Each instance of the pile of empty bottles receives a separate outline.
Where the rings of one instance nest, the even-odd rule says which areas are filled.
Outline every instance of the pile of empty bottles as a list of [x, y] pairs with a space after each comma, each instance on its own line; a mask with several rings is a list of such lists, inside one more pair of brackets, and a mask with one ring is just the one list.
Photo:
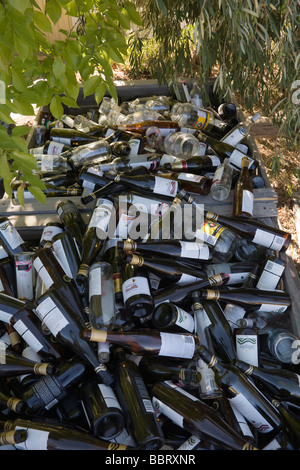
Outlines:
[[[286, 266], [280, 255], [287, 250], [291, 240], [290, 234], [255, 219], [253, 191], [265, 185], [259, 173], [260, 164], [253, 156], [247, 138], [259, 115], [240, 123], [233, 103], [223, 103], [216, 108], [203, 105], [196, 83], [190, 91], [183, 85], [185, 95], [144, 97], [118, 104], [111, 98], [104, 98], [99, 108], [84, 115], [65, 115], [57, 122], [46, 110], [40, 111], [30, 151], [36, 158], [39, 176], [46, 184], [45, 194], [54, 201], [56, 216], [43, 227], [37, 241], [28, 236], [25, 241], [7, 216], [0, 219], [1, 258], [0, 265], [1, 292], [0, 297], [0, 449], [41, 450], [69, 449], [86, 450], [207, 450], [298, 449], [300, 440], [298, 340], [289, 327], [291, 300], [281, 278]], [[19, 181], [13, 181], [13, 192], [16, 204]], [[88, 221], [84, 220], [81, 208], [91, 211]], [[32, 194], [27, 187], [25, 202]], [[210, 210], [219, 204], [220, 212]]]

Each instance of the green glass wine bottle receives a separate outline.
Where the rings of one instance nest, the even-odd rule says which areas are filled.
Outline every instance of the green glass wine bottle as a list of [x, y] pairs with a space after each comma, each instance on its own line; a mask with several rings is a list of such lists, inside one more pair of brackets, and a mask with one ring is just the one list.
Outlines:
[[246, 376], [236, 367], [231, 364], [222, 362], [206, 348], [201, 345], [198, 349], [199, 356], [215, 371], [215, 379], [218, 386], [223, 392], [226, 398], [231, 401], [240, 412], [258, 432], [263, 434], [270, 433], [277, 433], [281, 428], [281, 421], [279, 413], [262, 392], [249, 381]]
[[190, 393], [169, 381], [165, 382], [157, 382], [152, 388], [151, 392], [153, 405], [155, 409], [170, 418], [174, 423], [187, 430], [192, 434], [204, 439], [206, 439], [222, 447], [222, 449], [233, 450], [251, 450], [255, 449], [250, 443], [228, 425], [213, 408]]

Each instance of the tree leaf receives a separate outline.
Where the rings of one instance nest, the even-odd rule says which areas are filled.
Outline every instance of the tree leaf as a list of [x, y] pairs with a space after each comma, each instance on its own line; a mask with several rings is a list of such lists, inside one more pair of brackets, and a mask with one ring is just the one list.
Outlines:
[[8, 0], [8, 2], [10, 5], [21, 13], [24, 14], [24, 13], [27, 8], [31, 8], [31, 4], [29, 0]]
[[133, 3], [129, 1], [125, 1], [124, 6], [124, 7], [127, 11], [131, 20], [137, 25], [142, 26], [142, 23], [141, 18], [135, 7]]
[[10, 184], [12, 180], [13, 176], [13, 174], [10, 169], [9, 166], [7, 159], [6, 153], [2, 149], [0, 152], [0, 174], [3, 180], [6, 193], [11, 196], [11, 191]]
[[38, 28], [45, 32], [52, 33], [52, 26], [50, 21], [46, 15], [40, 11], [35, 11], [34, 14], [34, 21]]
[[19, 202], [23, 207], [25, 207], [25, 203], [24, 196], [25, 185], [24, 184], [20, 184], [17, 190], [17, 194], [16, 195]]
[[30, 127], [24, 126], [17, 126], [12, 129], [12, 135], [15, 136], [22, 136], [27, 135], [30, 131], [31, 130]]
[[46, 196], [43, 191], [39, 188], [35, 186], [28, 186], [28, 189], [33, 196], [35, 197], [38, 202], [45, 204], [46, 202]]
[[75, 108], [79, 108], [79, 106], [76, 101], [72, 98], [67, 96], [62, 96], [61, 98], [61, 102], [67, 106]]
[[65, 75], [65, 71], [66, 67], [61, 58], [59, 57], [54, 60], [52, 65], [52, 69], [54, 76], [58, 79], [60, 79], [62, 75]]
[[98, 106], [101, 102], [105, 94], [107, 87], [106, 83], [104, 82], [103, 82], [96, 88], [95, 93], [95, 99]]
[[19, 114], [27, 116], [34, 116], [34, 109], [32, 105], [27, 101], [22, 98], [18, 95], [19, 96], [14, 97], [13, 101], [14, 105], [16, 105]]
[[96, 88], [98, 87], [102, 80], [100, 76], [96, 75], [89, 78], [89, 79], [84, 82], [83, 87], [84, 97], [88, 96], [95, 92]]
[[163, 14], [163, 15], [167, 16], [168, 14], [168, 10], [163, 0], [156, 0], [156, 3], [158, 8]]
[[48, 0], [46, 3], [46, 14], [48, 14], [53, 23], [56, 24], [61, 17], [62, 11], [61, 5], [55, 0]]
[[0, 104], [0, 120], [4, 121], [6, 123], [10, 124], [14, 124], [14, 122], [12, 118], [11, 120], [10, 113], [7, 109], [7, 106], [3, 104]]
[[26, 82], [23, 75], [20, 71], [15, 68], [13, 69], [12, 70], [12, 83], [15, 88], [19, 91], [24, 92], [27, 88]]
[[56, 119], [60, 119], [64, 113], [64, 110], [61, 101], [61, 97], [60, 99], [59, 95], [54, 95], [51, 100], [50, 105], [50, 110], [52, 114]]
[[29, 54], [29, 47], [25, 40], [23, 38], [23, 40], [16, 34], [15, 33], [14, 39], [14, 43], [15, 49], [22, 61], [24, 62], [27, 58]]

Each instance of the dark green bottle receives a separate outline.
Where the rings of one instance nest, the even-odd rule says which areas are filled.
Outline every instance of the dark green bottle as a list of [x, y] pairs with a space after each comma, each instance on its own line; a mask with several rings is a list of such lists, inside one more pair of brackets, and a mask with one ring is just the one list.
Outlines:
[[163, 434], [157, 420], [156, 414], [153, 408], [150, 396], [138, 367], [135, 363], [130, 360], [126, 359], [123, 349], [117, 348], [114, 352], [116, 379], [116, 393], [122, 408], [125, 412], [127, 426], [135, 442], [138, 450], [159, 450], [162, 446], [164, 442]]

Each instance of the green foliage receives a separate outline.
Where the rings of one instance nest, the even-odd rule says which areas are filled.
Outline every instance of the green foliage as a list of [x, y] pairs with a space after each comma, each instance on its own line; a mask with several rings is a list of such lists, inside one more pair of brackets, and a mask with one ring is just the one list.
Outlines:
[[[3, 178], [6, 192], [11, 196], [10, 182], [15, 177], [29, 183], [31, 192], [41, 203], [46, 199], [43, 193], [44, 185], [33, 172], [37, 169], [34, 157], [28, 153], [25, 137], [28, 130], [21, 126], [15, 127], [11, 136], [7, 131], [7, 124], [15, 124], [11, 114], [34, 115], [33, 103], [37, 107], [48, 105], [54, 117], [59, 120], [63, 113], [63, 104], [76, 107], [80, 84], [77, 77], [81, 78], [85, 96], [95, 93], [96, 102], [100, 103], [106, 91], [116, 98], [111, 61], [123, 63], [127, 50], [125, 31], [129, 30], [133, 23], [141, 26], [141, 20], [133, 2], [118, 0], [46, 0], [45, 12], [41, 10], [35, 0], [0, 0], [0, 78], [1, 90], [5, 90], [5, 97], [0, 96], [0, 119], [3, 123], [0, 127], [0, 178]], [[47, 39], [47, 33], [52, 33], [52, 24], [56, 24], [63, 13], [77, 18], [76, 24], [71, 31], [60, 31], [65, 37], [63, 41], [57, 40], [53, 43]], [[22, 194], [24, 188], [21, 184], [18, 196], [19, 200], [24, 201]]]
[[[221, 98], [230, 99], [231, 91], [238, 93], [243, 105], [250, 111], [258, 108], [272, 117], [292, 144], [299, 144], [300, 118], [300, 7], [299, 0], [145, 0], [135, 2], [139, 8], [144, 27], [144, 31], [137, 31], [135, 35], [135, 44], [141, 38], [144, 50], [146, 46], [146, 28], [149, 33], [149, 44], [154, 41], [158, 47], [152, 49], [151, 66], [160, 82], [171, 84], [181, 76], [197, 77], [202, 87], [209, 77], [216, 75], [215, 89]], [[130, 62], [136, 67], [136, 55], [140, 53], [138, 49], [131, 48]]]

